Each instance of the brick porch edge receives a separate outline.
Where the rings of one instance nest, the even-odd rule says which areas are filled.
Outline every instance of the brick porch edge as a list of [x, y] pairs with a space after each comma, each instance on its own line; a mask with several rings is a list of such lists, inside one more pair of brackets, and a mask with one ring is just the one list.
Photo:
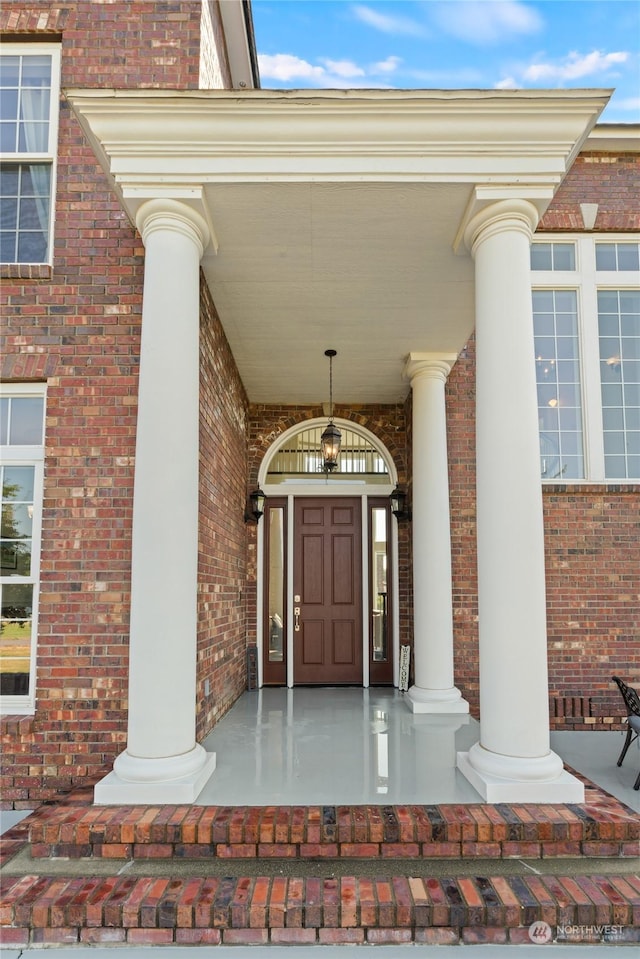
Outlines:
[[179, 879], [117, 876], [105, 878], [40, 878], [30, 875], [6, 881], [0, 908], [3, 944], [16, 946], [88, 943], [135, 944], [226, 944], [435, 943], [531, 943], [529, 931], [533, 923], [547, 922], [558, 942], [640, 942], [640, 880], [636, 877], [561, 877], [419, 878], [365, 879], [351, 876], [338, 879], [276, 877]]
[[64, 805], [39, 809], [27, 827], [33, 858], [116, 858], [120, 859], [219, 858], [461, 858], [632, 857], [640, 853], [640, 818], [616, 799], [592, 788], [586, 805], [492, 805], [294, 806], [223, 806], [105, 807]]

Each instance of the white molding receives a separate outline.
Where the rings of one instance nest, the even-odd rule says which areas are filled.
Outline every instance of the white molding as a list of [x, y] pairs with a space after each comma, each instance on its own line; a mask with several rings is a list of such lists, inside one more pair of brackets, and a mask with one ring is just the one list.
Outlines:
[[191, 182], [318, 180], [346, 180], [462, 182], [517, 185], [520, 196], [527, 195], [525, 187], [557, 186], [609, 100], [610, 90], [480, 91], [382, 90], [260, 91], [75, 90], [68, 89], [67, 96], [105, 170], [120, 184], [161, 184], [168, 175]]

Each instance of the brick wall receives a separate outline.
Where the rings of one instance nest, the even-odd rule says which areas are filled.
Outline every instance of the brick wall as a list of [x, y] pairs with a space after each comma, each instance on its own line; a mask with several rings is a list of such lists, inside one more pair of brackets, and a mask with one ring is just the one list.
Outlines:
[[640, 166], [637, 155], [588, 152], [578, 156], [565, 178], [547, 212], [541, 220], [538, 228], [539, 232], [556, 231], [580, 231], [584, 229], [580, 203], [598, 203], [598, 211], [594, 231], [640, 231]]
[[246, 686], [247, 544], [250, 539], [255, 554], [255, 525], [245, 525], [244, 516], [247, 493], [247, 449], [246, 445], [247, 405], [246, 395], [208, 289], [202, 278], [201, 286], [200, 479], [199, 524], [197, 716], [197, 736], [200, 740], [231, 706]]
[[[5, 267], [1, 306], [6, 336], [2, 344], [2, 378], [9, 381], [48, 380], [45, 475], [37, 672], [37, 709], [34, 717], [3, 721], [2, 805], [32, 806], [109, 767], [126, 742], [127, 673], [132, 503], [144, 249], [121, 209], [65, 101], [61, 103], [54, 259], [54, 268]], [[5, 39], [50, 41], [62, 37], [62, 86], [159, 86], [193, 88], [198, 87], [200, 6], [191, 2], [165, 2], [161, 18], [154, 3], [101, 1], [52, 4], [11, 2], [0, 9], [0, 27]], [[243, 576], [241, 549], [233, 541], [240, 558], [233, 582]], [[202, 338], [214, 345], [211, 322]], [[215, 632], [213, 625], [201, 617], [200, 629]], [[224, 704], [232, 693], [221, 693]]]

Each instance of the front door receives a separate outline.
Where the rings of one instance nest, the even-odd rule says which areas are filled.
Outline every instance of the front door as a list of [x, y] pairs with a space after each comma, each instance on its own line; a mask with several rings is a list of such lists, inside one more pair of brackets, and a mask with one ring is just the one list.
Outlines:
[[294, 683], [299, 684], [361, 684], [363, 680], [362, 645], [362, 564], [361, 498], [297, 498], [295, 502], [294, 541]]

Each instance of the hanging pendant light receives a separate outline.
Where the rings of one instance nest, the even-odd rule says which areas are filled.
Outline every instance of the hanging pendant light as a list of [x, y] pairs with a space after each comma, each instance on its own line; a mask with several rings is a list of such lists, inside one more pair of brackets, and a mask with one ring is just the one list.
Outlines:
[[326, 473], [332, 472], [338, 468], [338, 459], [340, 450], [341, 436], [341, 431], [334, 425], [333, 418], [332, 377], [332, 362], [333, 358], [336, 354], [336, 350], [330, 349], [325, 351], [325, 356], [329, 357], [329, 421], [321, 436], [321, 444], [323, 461], [321, 469]]

